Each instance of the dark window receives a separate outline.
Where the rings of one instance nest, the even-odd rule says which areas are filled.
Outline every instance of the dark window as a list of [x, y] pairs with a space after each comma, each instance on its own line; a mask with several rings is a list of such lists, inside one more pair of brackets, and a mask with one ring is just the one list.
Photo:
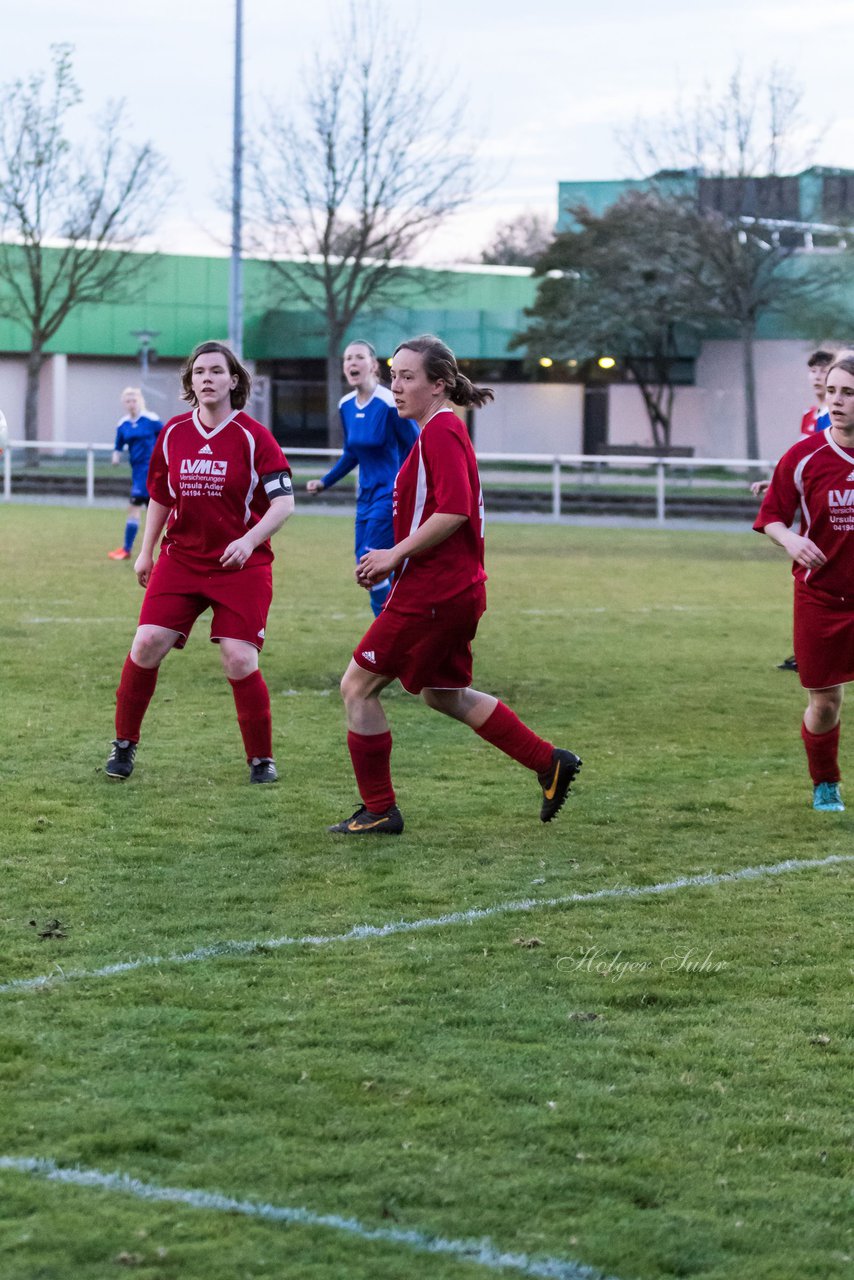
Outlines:
[[734, 178], [700, 178], [699, 183], [699, 200], [701, 208], [719, 212], [729, 217], [750, 217], [793, 220], [800, 220], [799, 183], [797, 177], [782, 177], [772, 176], [761, 178], [756, 177]]
[[272, 385], [272, 429], [275, 437], [287, 452], [287, 448], [326, 448], [327, 441], [326, 388], [323, 382], [274, 379]]
[[586, 386], [584, 393], [583, 424], [583, 453], [598, 455], [607, 452], [608, 434], [608, 386]]
[[823, 216], [828, 221], [843, 221], [854, 212], [854, 175], [835, 175], [823, 177], [822, 182], [822, 198]]

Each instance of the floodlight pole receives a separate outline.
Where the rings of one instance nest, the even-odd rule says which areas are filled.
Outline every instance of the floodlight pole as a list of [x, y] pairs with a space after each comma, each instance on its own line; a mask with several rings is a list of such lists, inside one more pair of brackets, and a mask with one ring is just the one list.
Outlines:
[[232, 225], [228, 324], [229, 344], [239, 359], [242, 359], [243, 337], [242, 227], [243, 122], [242, 117], [242, 80], [243, 0], [235, 0], [234, 91], [233, 114], [232, 212]]

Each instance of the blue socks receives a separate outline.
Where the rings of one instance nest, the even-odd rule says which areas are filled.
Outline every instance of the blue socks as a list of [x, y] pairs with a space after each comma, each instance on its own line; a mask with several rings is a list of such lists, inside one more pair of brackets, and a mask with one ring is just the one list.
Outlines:
[[130, 553], [139, 528], [139, 522], [135, 520], [129, 519], [126, 524], [124, 539], [124, 551]]

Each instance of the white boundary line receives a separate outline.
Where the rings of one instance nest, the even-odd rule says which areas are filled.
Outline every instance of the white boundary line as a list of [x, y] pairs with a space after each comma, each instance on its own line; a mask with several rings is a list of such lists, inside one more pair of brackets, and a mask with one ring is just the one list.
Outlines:
[[290, 946], [320, 946], [351, 941], [359, 941], [480, 920], [503, 914], [526, 912], [544, 908], [567, 906], [608, 899], [637, 898], [689, 888], [705, 887], [854, 862], [854, 855], [830, 855], [821, 859], [790, 859], [779, 863], [743, 868], [728, 872], [702, 874], [644, 886], [619, 886], [543, 899], [526, 899], [409, 921], [401, 920], [379, 925], [358, 925], [343, 933], [330, 935], [283, 936], [264, 940], [231, 940], [165, 956], [146, 956], [89, 970], [57, 970], [52, 973], [35, 977], [13, 979], [0, 984], [0, 994], [38, 989], [53, 983], [111, 977], [145, 968], [173, 964], [187, 964], [221, 957], [249, 955]]
[[602, 1272], [583, 1264], [551, 1257], [537, 1259], [528, 1255], [501, 1251], [487, 1237], [480, 1240], [454, 1240], [432, 1235], [416, 1229], [407, 1230], [393, 1227], [372, 1228], [355, 1219], [332, 1214], [319, 1214], [303, 1207], [283, 1206], [252, 1200], [238, 1200], [216, 1193], [169, 1187], [143, 1182], [127, 1174], [103, 1172], [99, 1170], [61, 1167], [51, 1159], [1, 1156], [0, 1171], [18, 1172], [66, 1184], [117, 1192], [150, 1202], [183, 1204], [197, 1209], [243, 1215], [272, 1222], [324, 1228], [346, 1233], [365, 1241], [377, 1241], [405, 1247], [417, 1252], [450, 1256], [496, 1271], [509, 1270], [544, 1280], [606, 1280]]

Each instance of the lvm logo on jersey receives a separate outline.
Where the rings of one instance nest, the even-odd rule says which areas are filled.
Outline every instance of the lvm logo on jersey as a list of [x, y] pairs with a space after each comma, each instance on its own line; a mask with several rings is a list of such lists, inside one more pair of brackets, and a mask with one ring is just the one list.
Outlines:
[[180, 471], [181, 475], [200, 475], [225, 476], [227, 471], [227, 461], [207, 458], [198, 458], [194, 459], [182, 458]]

